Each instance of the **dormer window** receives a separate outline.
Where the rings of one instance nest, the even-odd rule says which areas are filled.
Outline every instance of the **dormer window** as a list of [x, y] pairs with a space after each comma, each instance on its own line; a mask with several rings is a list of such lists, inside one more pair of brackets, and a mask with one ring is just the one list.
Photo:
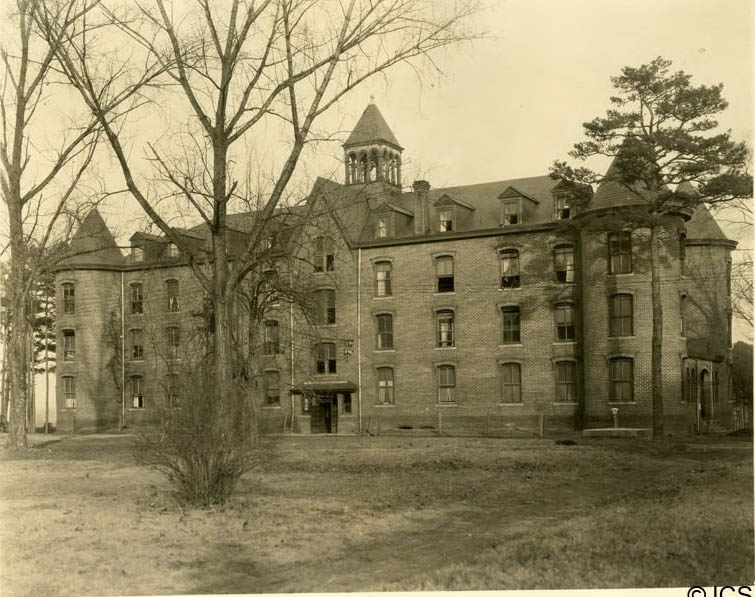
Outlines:
[[453, 217], [453, 208], [443, 208], [438, 211], [439, 225], [439, 232], [452, 232], [454, 228]]
[[565, 220], [570, 219], [571, 215], [571, 210], [568, 198], [565, 194], [561, 194], [559, 195], [555, 195], [554, 200], [554, 220]]
[[378, 217], [376, 230], [376, 238], [386, 238], [392, 236], [391, 225], [391, 217], [389, 214], [385, 214]]
[[502, 211], [501, 224], [502, 226], [515, 225], [522, 223], [521, 208], [521, 199], [507, 199], [502, 201]]
[[170, 258], [176, 258], [179, 256], [179, 252], [178, 248], [174, 243], [170, 242], [167, 247], [167, 256]]
[[140, 262], [144, 260], [144, 249], [138, 246], [132, 245], [131, 250], [132, 259], [136, 262]]

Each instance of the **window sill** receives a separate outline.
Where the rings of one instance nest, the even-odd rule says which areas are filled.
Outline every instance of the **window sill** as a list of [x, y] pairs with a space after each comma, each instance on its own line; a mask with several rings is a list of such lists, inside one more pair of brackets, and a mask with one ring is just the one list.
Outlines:
[[144, 407], [140, 408], [129, 407], [128, 410], [130, 412], [142, 412], [148, 410]]
[[266, 405], [262, 407], [262, 410], [281, 410], [281, 408], [282, 408], [280, 404], [276, 405]]
[[394, 404], [375, 404], [374, 406], [377, 408], [394, 408], [397, 406]]
[[455, 408], [459, 406], [458, 403], [454, 402], [452, 403], [436, 403], [435, 406], [437, 408]]
[[375, 300], [387, 300], [392, 299], [395, 297], [393, 295], [389, 295], [379, 296], [376, 295], [372, 297]]
[[635, 339], [637, 335], [629, 335], [627, 336], [608, 336], [609, 340], [614, 340], [631, 339]]
[[395, 353], [396, 351], [394, 348], [388, 349], [377, 348], [373, 350], [376, 353]]
[[326, 275], [335, 273], [335, 270], [328, 270], [326, 271], [314, 271], [313, 274], [316, 275]]
[[520, 407], [524, 405], [524, 403], [522, 402], [500, 402], [499, 401], [498, 406], [505, 407]]
[[635, 401], [629, 401], [621, 402], [609, 401], [608, 404], [611, 405], [635, 405], [638, 403]]
[[434, 347], [434, 350], [456, 350], [457, 348], [457, 346], [453, 345], [455, 346], [438, 346]]
[[315, 323], [314, 325], [319, 328], [335, 328], [337, 324], [338, 323]]
[[506, 344], [499, 344], [498, 347], [501, 348], [519, 348], [523, 347], [523, 344], [519, 343], [515, 344], [513, 343], [510, 343]]
[[455, 295], [457, 291], [453, 290], [455, 291], [435, 291], [432, 296], [444, 296]]
[[635, 272], [619, 273], [615, 273], [607, 272], [608, 277], [609, 276], [622, 277], [631, 276], [635, 275]]
[[517, 286], [519, 287], [511, 288], [506, 288], [500, 287], [496, 289], [499, 291], [507, 291], [505, 292], [512, 291], [519, 291], [523, 290], [523, 287], [521, 286]]
[[553, 342], [554, 347], [555, 346], [565, 346], [563, 345], [569, 346], [573, 346], [577, 344], [577, 340], [568, 340], [560, 341], [558, 340]]
[[576, 402], [573, 401], [569, 402], [553, 402], [552, 404], [555, 406], [568, 406], [575, 407], [579, 404]]

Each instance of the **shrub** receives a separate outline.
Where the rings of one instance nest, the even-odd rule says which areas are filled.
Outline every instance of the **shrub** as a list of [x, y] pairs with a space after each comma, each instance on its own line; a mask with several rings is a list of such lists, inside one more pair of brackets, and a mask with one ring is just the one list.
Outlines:
[[174, 398], [174, 403], [161, 410], [158, 424], [140, 435], [138, 456], [141, 462], [155, 467], [165, 474], [174, 487], [174, 494], [178, 502], [183, 505], [202, 507], [223, 503], [228, 500], [242, 475], [259, 460], [260, 447], [254, 406], [249, 385], [234, 381], [232, 394], [224, 396], [219, 394], [214, 385], [211, 370], [205, 367], [198, 367], [181, 375], [176, 387], [171, 388], [170, 393]]

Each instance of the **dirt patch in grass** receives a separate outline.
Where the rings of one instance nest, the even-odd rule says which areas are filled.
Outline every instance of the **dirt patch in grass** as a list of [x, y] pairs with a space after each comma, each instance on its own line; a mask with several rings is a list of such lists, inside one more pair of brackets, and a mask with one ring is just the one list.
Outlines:
[[582, 588], [740, 584], [753, 578], [752, 444], [711, 442], [708, 448], [676, 442], [601, 441], [561, 447], [552, 441], [416, 437], [289, 437], [274, 442], [268, 460], [242, 479], [238, 494], [226, 506], [205, 510], [181, 510], [172, 502], [169, 486], [158, 473], [135, 464], [132, 438], [125, 436], [59, 437], [20, 453], [3, 453], [0, 487], [0, 572], [4, 595], [78, 595], [451, 589]]

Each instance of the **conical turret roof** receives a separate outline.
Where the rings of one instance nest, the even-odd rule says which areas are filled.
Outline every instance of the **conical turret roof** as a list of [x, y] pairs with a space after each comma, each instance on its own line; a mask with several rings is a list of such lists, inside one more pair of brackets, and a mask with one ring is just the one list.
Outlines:
[[93, 208], [85, 217], [69, 244], [65, 262], [69, 264], [108, 264], [117, 265], [123, 263], [123, 256], [117, 245], [113, 236], [97, 209]]
[[383, 142], [399, 150], [403, 149], [375, 104], [371, 102], [365, 109], [355, 127], [344, 144], [344, 147], [348, 147], [378, 142]]

